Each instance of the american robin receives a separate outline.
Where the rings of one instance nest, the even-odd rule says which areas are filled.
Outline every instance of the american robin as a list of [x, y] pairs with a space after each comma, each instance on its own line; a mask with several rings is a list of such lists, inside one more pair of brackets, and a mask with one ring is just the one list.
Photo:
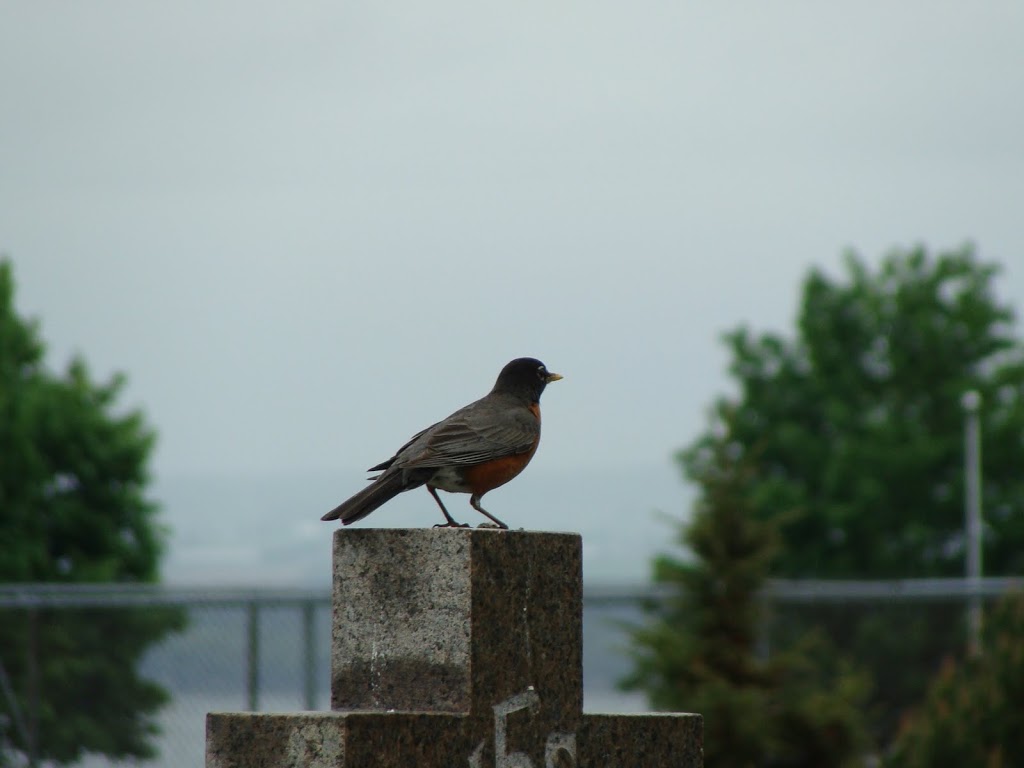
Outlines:
[[363, 518], [400, 493], [424, 485], [440, 507], [447, 522], [436, 527], [469, 527], [454, 521], [435, 490], [471, 494], [470, 505], [503, 529], [509, 527], [481, 507], [480, 501], [484, 494], [508, 482], [522, 472], [533, 456], [539, 444], [541, 428], [539, 399], [547, 384], [562, 379], [561, 375], [549, 372], [543, 363], [533, 358], [519, 358], [508, 363], [501, 371], [492, 390], [485, 396], [415, 435], [389, 459], [371, 468], [369, 472], [382, 471], [368, 486], [323, 516], [324, 522], [339, 519], [347, 525]]

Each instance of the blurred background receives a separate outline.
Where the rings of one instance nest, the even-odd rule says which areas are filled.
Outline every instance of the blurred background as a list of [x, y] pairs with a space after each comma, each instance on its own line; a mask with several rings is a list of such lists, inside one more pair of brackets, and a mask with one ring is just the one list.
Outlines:
[[[838, 695], [835, 722], [812, 724], [848, 747], [801, 754], [806, 766], [900, 758], [894, 743], [938, 672], [967, 662], [965, 468], [963, 392], [978, 390], [984, 482], [975, 495], [985, 510], [984, 576], [1019, 577], [1024, 539], [1021, 342], [1013, 317], [1024, 301], [1024, 54], [1020, 3], [516, 3], [134, 4], [102, 1], [74, 6], [14, 1], [0, 7], [0, 298], [2, 590], [0, 763], [196, 765], [202, 758], [202, 715], [210, 709], [326, 707], [326, 606], [332, 526], [318, 521], [412, 434], [487, 391], [504, 362], [528, 354], [566, 377], [544, 393], [544, 441], [526, 474], [488, 497], [488, 509], [517, 528], [582, 532], [587, 603], [587, 709], [630, 711], [654, 707], [708, 710], [709, 765], [752, 764], [714, 751], [714, 724], [742, 715], [728, 698], [705, 699], [708, 681], [688, 679], [703, 609], [746, 619], [734, 635], [756, 673], [734, 684], [776, 696], [769, 679], [804, 679], [799, 696]], [[809, 619], [802, 591], [778, 580], [888, 580], [871, 601], [815, 587], [833, 614]], [[399, 496], [362, 525], [431, 526], [439, 514], [425, 492]], [[123, 636], [120, 671], [101, 666], [73, 683], [68, 659], [84, 657], [85, 626], [99, 643]], [[882, 636], [906, 647], [877, 655], [925, 660], [898, 692], [878, 684], [890, 676], [850, 638], [879, 649]], [[159, 593], [93, 589], [78, 596], [20, 583], [161, 583]], [[730, 584], [729, 563], [744, 565], [730, 604], [700, 603], [702, 578]], [[923, 587], [915, 632], [893, 579], [951, 579]], [[778, 727], [750, 748], [761, 764], [780, 764], [773, 743], [817, 741]], [[782, 646], [800, 647], [805, 629], [820, 639], [795, 667], [771, 668]], [[96, 713], [81, 724], [44, 696], [49, 686], [67, 685], [59, 700]], [[740, 547], [711, 545], [746, 519], [759, 523]], [[127, 736], [111, 738], [95, 696], [122, 700], [106, 714]], [[683, 612], [638, 599], [683, 594]], [[669, 632], [680, 656], [662, 659], [658, 632]], [[936, 625], [949, 633], [925, 652], [909, 638], [937, 638]], [[973, 590], [995, 601], [1013, 580]], [[465, 497], [451, 497], [453, 515], [470, 519]]]

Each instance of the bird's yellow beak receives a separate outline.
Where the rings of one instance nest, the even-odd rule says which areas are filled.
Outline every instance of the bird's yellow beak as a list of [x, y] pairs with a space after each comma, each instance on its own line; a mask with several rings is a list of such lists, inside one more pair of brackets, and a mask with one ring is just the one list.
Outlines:
[[564, 378], [561, 374], [555, 373], [549, 373], [546, 378], [546, 382], [549, 383], [560, 380]]

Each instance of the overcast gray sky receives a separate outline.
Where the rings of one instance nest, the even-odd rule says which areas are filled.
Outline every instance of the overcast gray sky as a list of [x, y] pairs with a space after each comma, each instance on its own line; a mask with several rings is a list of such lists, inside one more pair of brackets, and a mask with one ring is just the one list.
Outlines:
[[144, 3], [95, 1], [86, 3], [6, 2], [0, 8], [0, 250], [14, 258], [20, 310], [41, 319], [55, 365], [77, 350], [102, 374], [121, 369], [131, 377], [127, 401], [142, 405], [160, 432], [157, 473], [355, 472], [390, 455], [409, 435], [488, 390], [501, 366], [514, 356], [534, 355], [567, 377], [545, 393], [545, 437], [534, 466], [549, 472], [669, 465], [670, 453], [698, 433], [711, 398], [726, 386], [719, 333], [740, 323], [785, 330], [794, 315], [800, 279], [812, 264], [835, 270], [846, 247], [875, 259], [892, 246], [954, 247], [972, 239], [984, 257], [1005, 262], [1002, 297], [1024, 308], [1024, 4], [1017, 2], [600, 2]]

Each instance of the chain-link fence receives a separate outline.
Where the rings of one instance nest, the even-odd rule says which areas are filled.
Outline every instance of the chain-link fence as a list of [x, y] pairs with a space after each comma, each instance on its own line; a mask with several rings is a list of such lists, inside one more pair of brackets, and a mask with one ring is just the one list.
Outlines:
[[[90, 712], [110, 706], [110, 738], [96, 732], [105, 729], [96, 723], [80, 724], [81, 738], [95, 744], [112, 744], [118, 733], [131, 728], [112, 702], [130, 695], [137, 703], [153, 702], [148, 690], [133, 687], [140, 680], [154, 682], [171, 696], [156, 716], [158, 757], [146, 764], [173, 766], [202, 765], [206, 711], [288, 711], [329, 708], [330, 595], [327, 591], [228, 589], [169, 589], [147, 586], [101, 585], [6, 585], [0, 591], [0, 744], [12, 745], [29, 760], [54, 754], [54, 742], [68, 738], [69, 709]], [[138, 674], [126, 679], [128, 660], [108, 653], [108, 649], [126, 644], [131, 634], [139, 638], [129, 650], [144, 646], [136, 657]], [[86, 767], [118, 763], [90, 755], [78, 763]], [[161, 622], [160, 633], [144, 631]], [[99, 635], [87, 631], [101, 626]]]
[[[174, 589], [151, 586], [97, 585], [13, 585], [0, 586], [0, 765], [44, 764], [56, 749], [46, 739], [71, 741], [83, 732], [92, 744], [110, 747], [132, 729], [127, 718], [134, 702], [154, 702], [150, 680], [170, 695], [153, 719], [160, 732], [153, 740], [159, 753], [150, 760], [111, 760], [90, 753], [75, 763], [89, 768], [112, 765], [202, 766], [207, 711], [288, 711], [329, 709], [330, 594], [324, 590]], [[769, 608], [763, 642], [764, 653], [785, 645], [797, 632], [817, 627], [840, 649], [873, 671], [891, 720], [921, 692], [943, 657], [963, 655], [967, 606], [973, 600], [989, 600], [1012, 589], [1024, 589], [1024, 579], [989, 579], [972, 582], [954, 579], [883, 582], [776, 581], [764, 592]], [[642, 602], [661, 598], [665, 594], [642, 588], [599, 588], [584, 592], [584, 692], [587, 711], [639, 711], [645, 707], [642, 696], [618, 693], [616, 683], [630, 668], [623, 626], [643, 621]]]

